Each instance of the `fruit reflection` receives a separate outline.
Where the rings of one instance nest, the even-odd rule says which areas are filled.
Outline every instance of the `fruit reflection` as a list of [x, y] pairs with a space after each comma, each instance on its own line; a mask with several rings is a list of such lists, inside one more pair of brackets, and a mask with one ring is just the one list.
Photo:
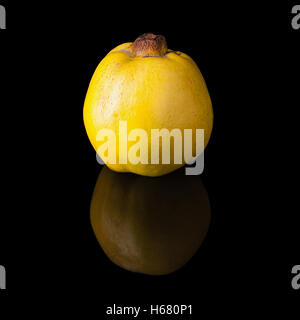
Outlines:
[[152, 275], [162, 275], [176, 271], [189, 261], [199, 248], [204, 239], [208, 229], [210, 220], [210, 206], [207, 193], [199, 176], [186, 176], [180, 171], [162, 177], [154, 178], [145, 177], [127, 173], [119, 174], [104, 167], [99, 176], [94, 191], [91, 203], [91, 223], [95, 234], [102, 248], [111, 261], [123, 268], [132, 271]]

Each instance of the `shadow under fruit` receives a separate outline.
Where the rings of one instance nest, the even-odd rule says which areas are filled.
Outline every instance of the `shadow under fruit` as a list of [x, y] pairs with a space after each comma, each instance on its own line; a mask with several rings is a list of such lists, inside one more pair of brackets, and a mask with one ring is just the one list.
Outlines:
[[181, 171], [157, 178], [149, 178], [128, 173], [120, 174], [103, 167], [96, 184], [91, 203], [90, 214], [92, 226], [97, 239], [106, 255], [117, 265], [130, 271], [153, 275], [159, 275], [168, 274], [177, 270], [187, 263], [196, 252], [205, 238], [210, 223], [210, 205], [207, 193], [199, 176], [185, 176]]

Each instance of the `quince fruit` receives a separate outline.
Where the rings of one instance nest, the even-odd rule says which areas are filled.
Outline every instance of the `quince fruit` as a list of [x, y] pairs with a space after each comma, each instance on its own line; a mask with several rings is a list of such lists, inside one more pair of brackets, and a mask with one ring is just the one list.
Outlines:
[[[212, 131], [213, 121], [213, 113], [211, 101], [204, 79], [195, 62], [185, 53], [168, 49], [165, 37], [151, 34], [144, 34], [136, 39], [133, 43], [124, 43], [111, 50], [100, 63], [91, 80], [84, 104], [84, 124], [91, 144], [108, 167], [117, 172], [130, 172], [146, 176], [160, 176], [176, 170], [188, 162], [181, 152], [182, 162], [175, 159], [178, 152], [174, 143], [170, 143], [170, 162], [164, 162], [160, 160], [155, 162], [151, 161], [152, 149], [158, 148], [160, 158], [162, 154], [162, 145], [158, 139], [150, 145], [151, 129], [167, 129], [172, 134], [173, 129], [180, 130], [183, 134], [185, 129], [192, 129], [193, 134], [196, 129], [204, 129], [203, 151], [207, 144]], [[120, 123], [126, 123], [126, 132], [132, 132], [136, 129], [143, 129], [149, 139], [140, 139], [137, 144], [137, 135], [120, 134]], [[109, 130], [115, 133], [116, 139], [108, 140], [107, 150], [103, 150], [104, 138], [99, 138], [98, 134], [102, 129]], [[196, 138], [192, 142], [192, 153], [195, 159], [200, 154], [196, 147]], [[129, 156], [136, 152], [136, 158], [141, 161], [130, 161]], [[116, 162], [106, 160], [116, 158]], [[182, 141], [183, 148], [186, 141]]]

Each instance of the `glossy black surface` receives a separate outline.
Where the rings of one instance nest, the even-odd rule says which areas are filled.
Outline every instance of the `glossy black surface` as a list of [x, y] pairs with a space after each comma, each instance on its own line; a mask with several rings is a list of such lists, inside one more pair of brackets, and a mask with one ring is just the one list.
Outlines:
[[[299, 293], [291, 289], [291, 268], [299, 262], [299, 229], [297, 209], [297, 170], [292, 167], [297, 161], [298, 119], [296, 115], [299, 86], [298, 44], [300, 35], [290, 29], [290, 6], [254, 4], [202, 2], [198, 4], [183, 3], [162, 9], [159, 3], [128, 4], [104, 4], [95, 2], [50, 4], [27, 2], [15, 4], [2, 1], [8, 11], [7, 28], [4, 33], [0, 29], [1, 97], [3, 180], [4, 189], [0, 228], [0, 263], [7, 267], [7, 292], [14, 297], [23, 290], [22, 300], [35, 301], [50, 293], [52, 302], [59, 297], [64, 305], [67, 297], [72, 297], [69, 310], [79, 309], [84, 298], [89, 298], [88, 308], [96, 311], [99, 318], [104, 318], [104, 304], [171, 303], [194, 303], [194, 318], [199, 319], [204, 309], [213, 313], [220, 310], [230, 316], [237, 306], [244, 306], [243, 313], [266, 313], [283, 304], [284, 299], [291, 299]], [[100, 249], [91, 227], [89, 214], [92, 195], [101, 167], [97, 163], [83, 126], [82, 110], [87, 87], [97, 65], [107, 52], [120, 43], [131, 41], [144, 32], [151, 32], [165, 35], [170, 48], [188, 53], [198, 65], [207, 83], [214, 109], [215, 121], [211, 140], [205, 152], [205, 168], [201, 178], [209, 196], [211, 207], [211, 221], [208, 233], [197, 253], [183, 268], [169, 275], [156, 277], [132, 273], [115, 266]]]
[[176, 271], [183, 267], [195, 254], [203, 243], [209, 228], [211, 213], [209, 198], [199, 176], [186, 176], [183, 169], [164, 176], [152, 178], [140, 176], [133, 174], [118, 173], [110, 170], [105, 166], [98, 177], [91, 202], [90, 217], [94, 233], [100, 245], [112, 262], [127, 270], [150, 275], [165, 275]]

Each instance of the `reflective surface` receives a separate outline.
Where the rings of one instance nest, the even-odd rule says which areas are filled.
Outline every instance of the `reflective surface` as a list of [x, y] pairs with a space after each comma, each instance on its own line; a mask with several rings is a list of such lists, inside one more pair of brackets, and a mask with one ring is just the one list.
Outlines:
[[154, 275], [168, 274], [177, 270], [187, 263], [196, 252], [205, 238], [210, 223], [210, 205], [207, 193], [199, 176], [185, 176], [182, 171], [156, 178], [144, 177], [132, 174], [123, 174], [114, 172], [104, 167], [99, 176], [94, 191], [91, 204], [91, 223], [95, 234], [102, 248], [111, 261], [123, 268], [131, 271]]

